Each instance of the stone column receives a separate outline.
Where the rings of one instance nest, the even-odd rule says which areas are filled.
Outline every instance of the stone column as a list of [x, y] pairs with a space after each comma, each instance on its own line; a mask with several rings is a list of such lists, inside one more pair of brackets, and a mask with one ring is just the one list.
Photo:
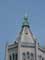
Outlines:
[[8, 48], [6, 48], [6, 60], [9, 60]]
[[20, 41], [18, 44], [18, 60], [20, 60]]
[[38, 60], [38, 43], [39, 42], [35, 41], [35, 60]]

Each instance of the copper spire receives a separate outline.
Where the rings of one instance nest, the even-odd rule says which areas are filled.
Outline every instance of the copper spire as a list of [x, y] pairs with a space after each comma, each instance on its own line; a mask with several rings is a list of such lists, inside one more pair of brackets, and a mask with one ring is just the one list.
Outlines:
[[25, 27], [23, 26], [28, 26], [29, 27], [28, 17], [27, 14], [25, 14], [23, 24], [22, 26]]

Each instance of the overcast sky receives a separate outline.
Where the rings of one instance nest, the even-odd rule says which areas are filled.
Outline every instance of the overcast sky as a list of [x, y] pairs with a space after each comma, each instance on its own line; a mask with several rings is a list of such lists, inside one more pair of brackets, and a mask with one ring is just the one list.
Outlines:
[[45, 39], [45, 0], [0, 0], [0, 60], [4, 60], [5, 51], [4, 53], [5, 49], [5, 44], [8, 40], [10, 42], [15, 41], [17, 35], [21, 28], [22, 22], [23, 22], [23, 18], [25, 14], [26, 11], [29, 17], [29, 22], [32, 33], [36, 36], [41, 46], [42, 45], [44, 44], [45, 45], [44, 43]]

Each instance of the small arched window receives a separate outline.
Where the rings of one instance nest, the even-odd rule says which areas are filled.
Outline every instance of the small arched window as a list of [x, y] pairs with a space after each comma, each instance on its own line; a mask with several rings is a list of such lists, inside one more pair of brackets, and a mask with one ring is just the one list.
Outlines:
[[23, 56], [25, 56], [25, 53], [23, 53]]
[[34, 56], [32, 52], [31, 55], [31, 60], [34, 60]]
[[14, 60], [16, 59], [14, 59], [15, 55], [14, 52], [12, 55], [13, 59]]
[[22, 54], [22, 60], [26, 60], [26, 56], [24, 51]]
[[42, 58], [41, 54], [40, 56], [39, 54], [39, 60], [43, 59]]
[[33, 56], [33, 53], [31, 53], [31, 56]]
[[9, 56], [9, 60], [12, 60], [12, 58], [10, 54]]
[[44, 58], [41, 59], [44, 60]]
[[27, 55], [29, 55], [29, 52], [27, 52]]
[[27, 52], [27, 59], [30, 59], [30, 54], [31, 53]]
[[16, 60], [18, 59], [18, 54], [16, 52]]

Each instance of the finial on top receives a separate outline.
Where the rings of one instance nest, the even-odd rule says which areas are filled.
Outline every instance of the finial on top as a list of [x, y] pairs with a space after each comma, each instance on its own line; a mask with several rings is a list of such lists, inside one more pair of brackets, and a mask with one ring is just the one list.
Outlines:
[[28, 26], [29, 28], [28, 16], [26, 12], [25, 14], [23, 24], [22, 26], [25, 27], [23, 26]]
[[28, 20], [28, 17], [27, 13], [25, 13], [24, 20]]

